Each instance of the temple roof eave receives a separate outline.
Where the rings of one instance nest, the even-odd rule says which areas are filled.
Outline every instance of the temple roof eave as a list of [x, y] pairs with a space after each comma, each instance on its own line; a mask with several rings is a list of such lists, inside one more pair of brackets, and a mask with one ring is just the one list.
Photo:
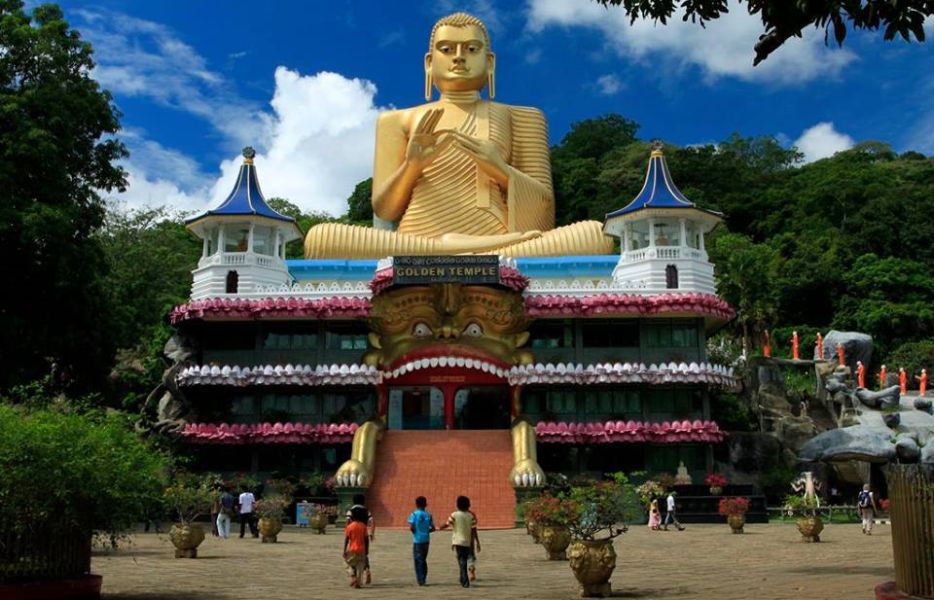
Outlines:
[[632, 222], [652, 218], [690, 218], [693, 222], [705, 225], [704, 233], [709, 232], [723, 221], [723, 214], [719, 212], [694, 206], [686, 206], [682, 207], [638, 207], [629, 211], [625, 208], [606, 214], [603, 231], [610, 235], [621, 236], [623, 225], [627, 222]]

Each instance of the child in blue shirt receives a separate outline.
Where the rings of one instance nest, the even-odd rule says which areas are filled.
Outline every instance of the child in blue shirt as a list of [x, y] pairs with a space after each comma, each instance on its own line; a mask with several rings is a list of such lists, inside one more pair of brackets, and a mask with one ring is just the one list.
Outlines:
[[435, 529], [432, 515], [427, 510], [427, 500], [423, 495], [415, 499], [416, 510], [411, 513], [408, 519], [408, 523], [413, 536], [413, 555], [415, 572], [418, 585], [422, 586], [426, 584], [428, 567], [426, 562], [429, 549], [430, 535]]

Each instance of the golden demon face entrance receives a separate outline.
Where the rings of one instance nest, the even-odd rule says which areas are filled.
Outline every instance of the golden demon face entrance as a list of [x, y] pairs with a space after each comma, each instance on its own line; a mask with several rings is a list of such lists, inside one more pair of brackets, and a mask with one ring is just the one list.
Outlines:
[[531, 363], [532, 353], [519, 348], [528, 340], [528, 322], [520, 292], [491, 286], [445, 283], [441, 284], [397, 287], [377, 295], [372, 301], [369, 342], [374, 349], [365, 356], [365, 363], [380, 367], [387, 374], [380, 390], [380, 414], [390, 429], [507, 429], [516, 414], [513, 405], [515, 391], [507, 384], [506, 373], [513, 365]]

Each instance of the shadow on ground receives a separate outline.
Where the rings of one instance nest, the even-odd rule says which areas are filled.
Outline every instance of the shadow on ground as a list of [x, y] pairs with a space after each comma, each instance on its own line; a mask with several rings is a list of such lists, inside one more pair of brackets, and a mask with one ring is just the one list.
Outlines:
[[797, 568], [787, 569], [788, 573], [796, 573], [805, 575], [826, 576], [845, 576], [850, 574], [873, 575], [881, 578], [894, 576], [894, 568], [890, 566], [848, 565], [830, 565], [826, 566], [812, 565]]

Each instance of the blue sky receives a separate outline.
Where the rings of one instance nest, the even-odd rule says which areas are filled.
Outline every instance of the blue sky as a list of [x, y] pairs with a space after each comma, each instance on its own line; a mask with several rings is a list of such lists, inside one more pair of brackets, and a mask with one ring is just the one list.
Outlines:
[[[351, 2], [120, 2], [104, 0], [91, 3], [63, 1], [66, 17], [94, 46], [98, 66], [93, 75], [112, 91], [123, 116], [121, 137], [133, 153], [125, 165], [130, 175], [130, 191], [116, 198], [131, 206], [164, 205], [195, 212], [220, 201], [232, 185], [241, 146], [254, 144], [265, 196], [284, 196], [306, 209], [340, 213], [355, 183], [370, 175], [374, 125], [378, 110], [422, 103], [422, 62], [431, 25], [440, 16], [461, 9], [486, 20], [497, 57], [497, 101], [543, 108], [549, 120], [552, 141], [557, 143], [575, 121], [615, 111], [641, 124], [640, 137], [680, 144], [715, 143], [736, 132], [747, 135], [773, 134], [787, 144], [796, 143], [812, 161], [864, 140], [883, 140], [899, 151], [911, 149], [934, 155], [934, 45], [883, 41], [881, 33], [851, 32], [842, 50], [824, 45], [822, 31], [808, 30], [803, 39], [791, 39], [761, 66], [752, 68], [753, 46], [762, 26], [740, 5], [727, 17], [704, 28], [677, 21], [666, 27], [642, 22], [631, 28], [620, 12], [581, 0]], [[934, 36], [934, 23], [928, 20], [928, 36]]]

